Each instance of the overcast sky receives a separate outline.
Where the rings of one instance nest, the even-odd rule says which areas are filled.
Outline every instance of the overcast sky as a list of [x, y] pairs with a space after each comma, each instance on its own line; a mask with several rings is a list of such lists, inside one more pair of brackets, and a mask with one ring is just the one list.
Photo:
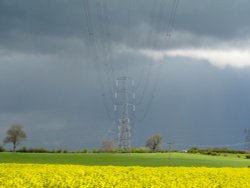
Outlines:
[[[144, 146], [146, 138], [155, 133], [161, 133], [164, 139], [164, 146], [170, 140], [176, 143], [196, 146], [203, 145], [219, 146], [244, 142], [244, 129], [250, 126], [250, 27], [249, 23], [250, 13], [250, 0], [180, 0], [174, 20], [170, 15], [174, 0], [130, 0], [126, 1], [108, 0], [89, 0], [88, 7], [85, 0], [0, 0], [0, 137], [1, 143], [8, 128], [12, 123], [21, 123], [29, 138], [22, 144], [28, 147], [36, 147], [78, 149], [100, 147], [102, 140], [116, 138], [116, 126], [117, 114], [114, 113], [112, 101], [114, 97], [114, 79], [121, 76], [130, 76], [136, 83], [136, 111], [133, 118], [133, 146]], [[168, 27], [171, 21], [174, 21], [174, 27]]]

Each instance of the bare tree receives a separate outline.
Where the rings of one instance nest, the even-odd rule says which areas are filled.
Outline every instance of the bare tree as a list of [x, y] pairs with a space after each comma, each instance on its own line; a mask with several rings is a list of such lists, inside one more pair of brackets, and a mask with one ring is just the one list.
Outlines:
[[12, 143], [13, 145], [13, 150], [15, 153], [16, 149], [17, 144], [18, 145], [27, 137], [25, 132], [22, 130], [22, 126], [19, 124], [14, 124], [6, 131], [7, 135], [4, 140], [5, 145], [7, 143]]
[[162, 136], [160, 134], [156, 134], [152, 136], [147, 139], [146, 143], [146, 147], [147, 147], [153, 152], [154, 152], [158, 149], [160, 148], [160, 144], [162, 143]]
[[113, 142], [110, 140], [105, 140], [102, 142], [102, 146], [101, 150], [105, 152], [112, 152], [114, 148]]

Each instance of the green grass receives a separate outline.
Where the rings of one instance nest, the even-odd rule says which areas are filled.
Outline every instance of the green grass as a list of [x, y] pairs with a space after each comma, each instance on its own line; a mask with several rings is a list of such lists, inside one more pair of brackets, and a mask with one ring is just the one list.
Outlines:
[[104, 165], [127, 166], [185, 166], [189, 166], [220, 167], [245, 167], [250, 166], [250, 159], [245, 159], [243, 155], [239, 159], [236, 155], [220, 156], [211, 156], [198, 154], [180, 153], [171, 153], [171, 160], [168, 153], [158, 153], [136, 154], [135, 153], [131, 154], [126, 153], [122, 154], [110, 154], [100, 153], [92, 154], [94, 153], [82, 154], [74, 154], [68, 153], [64, 154], [52, 153], [51, 154], [47, 153], [40, 154], [36, 153], [12, 153], [4, 152], [0, 154], [0, 163], [37, 163], [42, 164], [46, 163], [55, 164], [68, 164], [93, 165]]

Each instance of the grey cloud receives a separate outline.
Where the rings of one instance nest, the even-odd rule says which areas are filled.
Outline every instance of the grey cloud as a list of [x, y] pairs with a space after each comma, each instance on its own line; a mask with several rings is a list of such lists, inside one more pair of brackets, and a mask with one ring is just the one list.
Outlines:
[[230, 38], [234, 38], [249, 37], [249, 26], [247, 22], [247, 18], [249, 17], [249, 1], [244, 0], [238, 1], [228, 1], [224, 0], [220, 1], [201, 1], [195, 0], [191, 2], [189, 1], [183, 1], [180, 7], [180, 16], [179, 14], [180, 19], [177, 20], [177, 27], [199, 34], [211, 36], [221, 38], [225, 40]]
[[[1, 45], [5, 48], [9, 47], [22, 49], [27, 48], [39, 51], [45, 50], [53, 52], [53, 49], [58, 49], [65, 38], [75, 37], [86, 42], [87, 38], [86, 29], [86, 17], [84, 16], [83, 1], [78, 0], [70, 1], [61, 1], [57, 0], [51, 1], [37, 1], [25, 0], [21, 2], [14, 0], [10, 1], [2, 0], [0, 8], [1, 38], [0, 36]], [[131, 3], [130, 9], [128, 8], [128, 2], [122, 2], [110, 0], [107, 5], [107, 13], [101, 14], [107, 16], [109, 22], [105, 23], [105, 18], [99, 20], [98, 13], [99, 9], [95, 1], [90, 1], [89, 6], [96, 42], [108, 39], [106, 35], [102, 30], [102, 21], [110, 32], [110, 43], [127, 43], [131, 46], [136, 46], [147, 47], [152, 44], [152, 41], [162, 42], [166, 33], [166, 26], [168, 21], [169, 7], [168, 0], [164, 4], [163, 16], [156, 14], [154, 11], [162, 10], [159, 6], [162, 2], [143, 1], [139, 0]], [[231, 38], [239, 38], [248, 36], [249, 30], [248, 21], [249, 13], [248, 8], [249, 2], [243, 0], [235, 2], [226, 0], [214, 2], [193, 0], [194, 1], [181, 1], [179, 9], [177, 11], [176, 22], [175, 26], [177, 31], [185, 31], [224, 40]], [[159, 34], [164, 36], [157, 40]], [[149, 40], [151, 37], [150, 42], [144, 42]], [[128, 33], [129, 31], [129, 41], [128, 39]]]
[[[145, 97], [145, 101], [149, 100], [153, 88], [159, 62], [153, 62], [142, 54], [138, 54], [137, 50], [151, 46], [161, 48], [166, 48], [165, 30], [152, 21], [153, 17], [152, 10], [156, 1], [149, 1], [139, 0], [132, 3], [129, 28], [127, 24], [128, 14], [127, 1], [108, 0], [108, 10], [110, 38], [101, 31], [96, 15], [96, 6], [95, 1], [89, 1], [94, 25], [94, 39], [98, 51], [94, 51], [88, 40], [82, 1], [42, 0], [38, 1], [26, 0], [21, 1], [13, 0], [0, 0], [0, 105], [0, 139], [4, 138], [4, 132], [10, 124], [16, 121], [21, 122], [30, 137], [24, 144], [31, 147], [36, 146], [78, 149], [85, 147], [99, 147], [102, 140], [109, 136], [114, 127], [113, 122], [108, 119], [102, 97], [103, 93], [108, 97], [107, 105], [111, 113], [113, 107], [110, 99], [112, 95], [108, 91], [107, 75], [110, 76], [110, 70], [106, 71], [104, 45], [110, 42], [109, 54], [114, 64], [115, 77], [125, 73], [124, 67], [128, 66], [129, 74], [138, 82], [141, 73], [145, 70], [145, 66], [152, 68], [152, 75], [148, 80], [149, 84]], [[134, 125], [135, 133], [134, 142], [135, 146], [142, 146], [146, 138], [156, 132], [161, 132], [165, 139], [165, 144], [169, 138], [177, 143], [208, 144], [237, 142], [243, 139], [242, 130], [249, 125], [248, 115], [249, 109], [249, 69], [240, 70], [228, 69], [220, 70], [203, 61], [196, 61], [184, 58], [168, 58], [163, 60], [164, 64], [161, 68], [160, 81], [147, 117], [143, 122], [136, 121]], [[194, 1], [182, 1], [178, 10], [176, 20], [176, 35], [173, 35], [173, 47], [205, 46], [208, 40], [208, 44], [230, 41], [240, 41], [246, 39], [249, 28], [247, 18], [249, 14], [247, 10], [249, 2], [243, 0], [235, 2], [226, 0], [214, 2], [193, 0]], [[95, 58], [101, 63], [100, 71], [104, 92], [100, 89]], [[137, 106], [137, 117], [141, 117], [147, 106], [144, 101], [141, 106]], [[143, 93], [140, 89], [137, 93], [139, 99]], [[122, 51], [122, 46], [128, 47], [128, 51]], [[182, 39], [183, 33], [188, 35]], [[144, 75], [144, 85], [146, 76]]]
[[[153, 122], [151, 126], [146, 129], [152, 134], [156, 128], [161, 127], [161, 131], [165, 134], [167, 139], [174, 140], [179, 143], [184, 143], [187, 139], [190, 143], [198, 145], [199, 141], [207, 145], [216, 145], [230, 143], [238, 143], [243, 141], [243, 129], [248, 126], [248, 122], [249, 100], [248, 96], [250, 91], [249, 85], [247, 83], [249, 79], [249, 69], [240, 71], [228, 68], [228, 69], [221, 70], [212, 67], [207, 63], [200, 64], [200, 62], [195, 61], [187, 63], [185, 59], [179, 59], [178, 63], [174, 61], [166, 66], [165, 70], [159, 85], [158, 91], [160, 91], [155, 100], [155, 104], [150, 111], [151, 119], [161, 119], [161, 121]], [[148, 117], [145, 121], [151, 121]]]

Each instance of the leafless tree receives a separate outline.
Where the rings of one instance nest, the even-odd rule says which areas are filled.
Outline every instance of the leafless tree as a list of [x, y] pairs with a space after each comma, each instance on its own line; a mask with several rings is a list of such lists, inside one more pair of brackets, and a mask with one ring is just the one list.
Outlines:
[[10, 143], [14, 144], [13, 145], [13, 150], [15, 153], [16, 149], [16, 146], [20, 144], [23, 140], [25, 140], [27, 136], [26, 137], [26, 133], [22, 130], [22, 128], [21, 124], [20, 124], [16, 123], [18, 124], [14, 124], [6, 131], [7, 135], [4, 140], [4, 142], [5, 144]]
[[160, 148], [160, 144], [162, 143], [162, 136], [160, 134], [156, 134], [152, 136], [147, 139], [146, 143], [146, 147], [147, 147], [153, 152], [154, 152], [158, 149]]

